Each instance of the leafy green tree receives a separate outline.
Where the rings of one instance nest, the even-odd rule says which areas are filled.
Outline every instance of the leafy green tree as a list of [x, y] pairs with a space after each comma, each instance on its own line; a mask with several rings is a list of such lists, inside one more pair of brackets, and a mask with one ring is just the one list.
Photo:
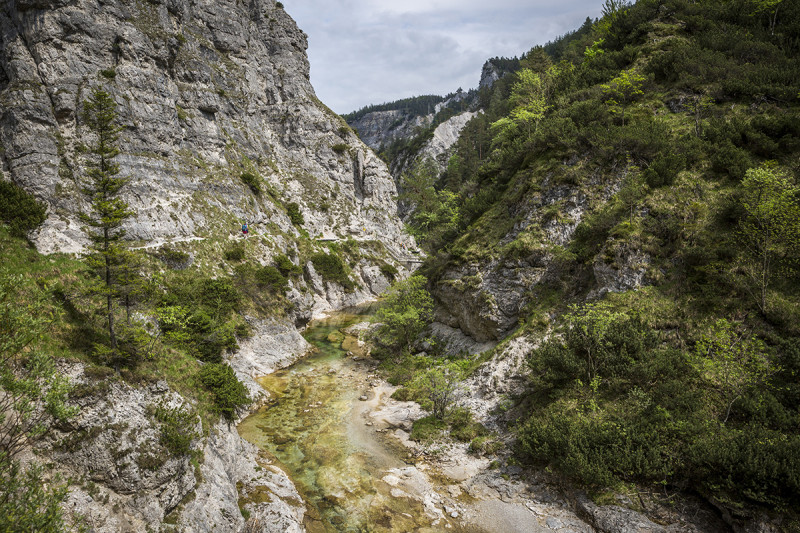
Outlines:
[[410, 351], [412, 343], [433, 320], [433, 300], [430, 294], [425, 288], [427, 281], [424, 276], [416, 275], [395, 284], [390, 290], [381, 307], [374, 316], [373, 321], [380, 323], [375, 333], [375, 339], [382, 345], [396, 351]]
[[400, 197], [401, 201], [413, 209], [410, 215], [408, 224], [409, 232], [413, 235], [428, 249], [433, 249], [444, 244], [447, 235], [456, 229], [459, 221], [458, 198], [457, 194], [448, 190], [437, 190], [435, 186], [438, 175], [438, 167], [430, 157], [417, 162], [411, 170], [402, 176], [402, 191]]
[[508, 142], [509, 138], [514, 136], [520, 127], [524, 127], [528, 136], [537, 131], [539, 123], [544, 116], [548, 108], [545, 92], [545, 84], [541, 75], [530, 69], [522, 69], [517, 74], [517, 80], [512, 86], [510, 101], [513, 107], [509, 116], [504, 117], [492, 124], [492, 128], [502, 142]]
[[732, 323], [724, 319], [719, 319], [702, 337], [696, 344], [694, 351], [689, 357], [689, 362], [709, 385], [718, 392], [724, 408], [724, 416], [720, 415], [723, 424], [727, 422], [734, 402], [749, 390], [765, 383], [769, 377], [775, 370], [766, 353], [766, 347], [762, 342], [744, 332], [738, 332]]
[[60, 533], [67, 530], [60, 504], [67, 495], [67, 487], [56, 480], [56, 483], [43, 483], [44, 469], [39, 465], [32, 465], [25, 469], [17, 462], [9, 459], [4, 453], [0, 452], [0, 503], [0, 532], [28, 531], [42, 533]]
[[455, 362], [427, 370], [416, 378], [410, 387], [419, 391], [423, 398], [430, 402], [434, 417], [442, 421], [455, 401], [459, 391], [459, 384], [463, 376], [461, 369]]
[[605, 95], [605, 101], [610, 107], [612, 113], [621, 113], [621, 120], [623, 127], [625, 123], [625, 113], [626, 109], [638, 96], [643, 94], [642, 85], [646, 78], [630, 69], [622, 72], [608, 83], [601, 86]]
[[605, 39], [601, 38], [591, 44], [593, 45], [585, 47], [584, 56], [587, 61], [591, 61], [599, 56], [604, 54], [606, 52], [602, 49]]
[[655, 342], [651, 333], [647, 332], [637, 317], [629, 317], [626, 313], [616, 311], [606, 304], [598, 303], [581, 306], [571, 306], [570, 311], [564, 317], [563, 342], [555, 339], [543, 345], [537, 352], [539, 356], [532, 359], [534, 371], [542, 376], [545, 382], [554, 385], [562, 385], [580, 380], [581, 384], [596, 388], [603, 379], [609, 379], [621, 374], [635, 359], [654, 346]]
[[91, 242], [86, 260], [87, 265], [100, 281], [94, 288], [95, 292], [104, 296], [106, 301], [105, 313], [110, 346], [99, 346], [97, 351], [101, 359], [106, 359], [118, 370], [125, 357], [119, 348], [115, 322], [115, 300], [120, 284], [119, 273], [126, 260], [123, 223], [133, 214], [127, 203], [118, 196], [127, 182], [127, 178], [119, 178], [120, 166], [113, 160], [119, 153], [117, 143], [122, 127], [117, 124], [116, 103], [106, 91], [97, 88], [84, 104], [83, 118], [94, 138], [89, 150], [90, 156], [87, 160], [87, 183], [82, 190], [90, 205], [90, 211], [81, 213], [80, 218], [88, 227], [88, 233]]
[[518, 81], [512, 87], [511, 102], [514, 107], [511, 114], [514, 119], [527, 125], [529, 134], [531, 133], [530, 124], [533, 123], [533, 132], [537, 129], [539, 121], [543, 118], [548, 108], [545, 96], [545, 83], [541, 76], [529, 69], [523, 69], [517, 73]]
[[793, 270], [794, 266], [786, 262], [800, 247], [800, 190], [786, 178], [778, 175], [773, 167], [766, 166], [748, 170], [742, 183], [742, 194], [741, 203], [747, 215], [739, 221], [739, 237], [746, 250], [744, 269], [751, 282], [752, 293], [761, 312], [766, 313], [768, 309], [768, 292], [773, 282], [774, 271], [780, 262], [788, 270]]
[[753, 14], [758, 15], [764, 13], [768, 15], [770, 34], [774, 35], [774, 32], [777, 21], [778, 12], [783, 0], [751, 0], [750, 3], [752, 6]]

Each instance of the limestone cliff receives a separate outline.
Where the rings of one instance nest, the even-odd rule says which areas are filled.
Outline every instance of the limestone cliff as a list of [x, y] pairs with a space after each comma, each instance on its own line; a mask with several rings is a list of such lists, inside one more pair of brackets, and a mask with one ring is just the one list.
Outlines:
[[[0, 11], [0, 139], [3, 170], [8, 177], [49, 204], [49, 219], [33, 238], [41, 252], [79, 251], [86, 240], [75, 219], [83, 203], [80, 197], [81, 153], [88, 138], [82, 115], [82, 103], [95, 87], [102, 86], [115, 98], [123, 131], [119, 162], [130, 183], [123, 197], [137, 213], [127, 226], [129, 237], [149, 244], [198, 238], [226, 238], [245, 220], [266, 237], [265, 248], [287, 248], [297, 231], [287, 218], [283, 204], [298, 201], [310, 234], [361, 235], [366, 230], [382, 236], [388, 248], [398, 247], [405, 239], [396, 216], [394, 183], [381, 162], [364, 146], [341, 119], [318, 101], [310, 84], [306, 37], [280, 5], [270, 0], [248, 2], [197, 0], [62, 0], [54, 1], [8, 0]], [[254, 195], [239, 178], [246, 170], [264, 179], [267, 194]]]
[[[323, 310], [371, 299], [387, 287], [386, 262], [401, 268], [402, 250], [415, 247], [398, 218], [395, 184], [386, 167], [340, 118], [317, 99], [309, 80], [306, 36], [277, 1], [260, 0], [6, 0], [0, 11], [0, 177], [14, 181], [48, 205], [48, 220], [30, 237], [41, 253], [81, 252], [87, 241], [77, 216], [88, 205], [80, 193], [89, 133], [83, 117], [83, 103], [95, 88], [102, 87], [114, 98], [121, 126], [119, 165], [130, 181], [121, 194], [135, 212], [124, 227], [133, 247], [157, 251], [165, 243], [185, 253], [189, 260], [210, 274], [229, 273], [231, 267], [220, 261], [224, 248], [238, 236], [241, 222], [249, 222], [248, 258], [267, 265], [275, 254], [284, 253], [305, 272], [292, 282], [287, 298], [294, 304], [291, 319], [302, 323]], [[73, 486], [65, 510], [86, 517], [94, 531], [179, 529], [189, 531], [239, 531], [245, 527], [242, 508], [250, 513], [249, 531], [302, 531], [304, 505], [288, 478], [236, 434], [235, 427], [221, 423], [193, 442], [194, 463], [189, 456], [171, 457], [159, 442], [159, 425], [150, 411], [162, 401], [175, 406], [187, 404], [164, 383], [137, 387], [84, 374], [82, 367], [68, 370], [85, 395], [76, 400], [83, 407], [79, 419], [59, 430], [41, 451], [81, 484]], [[250, 318], [256, 334], [230, 362], [252, 393], [258, 390], [252, 377], [290, 363], [305, 352], [306, 344], [286, 318], [266, 324]], [[326, 251], [314, 238], [325, 236], [329, 240], [354, 238], [353, 288], [321, 279], [308, 259], [309, 253]], [[304, 222], [291, 221], [286, 206], [297, 202]], [[247, 172], [259, 187], [251, 188], [241, 177]]]

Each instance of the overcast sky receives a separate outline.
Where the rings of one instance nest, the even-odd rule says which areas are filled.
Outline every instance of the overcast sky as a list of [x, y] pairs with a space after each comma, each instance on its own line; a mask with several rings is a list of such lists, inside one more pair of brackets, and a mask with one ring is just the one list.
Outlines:
[[466, 90], [478, 86], [481, 68], [486, 59], [497, 56], [518, 56], [538, 44], [543, 44], [566, 32], [578, 28], [588, 16], [594, 18], [600, 15], [602, 0], [393, 0], [284, 0], [285, 9], [308, 35], [312, 83], [319, 98], [337, 113], [344, 114], [370, 104], [376, 104], [423, 94], [446, 94], [460, 87]]

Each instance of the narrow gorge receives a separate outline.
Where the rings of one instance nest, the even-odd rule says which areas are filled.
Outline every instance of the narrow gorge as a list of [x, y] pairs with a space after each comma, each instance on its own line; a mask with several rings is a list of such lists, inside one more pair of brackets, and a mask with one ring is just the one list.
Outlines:
[[800, 7], [794, 2], [647, 0], [604, 3], [601, 16], [515, 58], [487, 58], [472, 89], [369, 105], [341, 117], [319, 100], [311, 83], [307, 36], [291, 17], [292, 6], [272, 0], [3, 0], [0, 20], [0, 531], [310, 532], [792, 533], [800, 530], [800, 267]]

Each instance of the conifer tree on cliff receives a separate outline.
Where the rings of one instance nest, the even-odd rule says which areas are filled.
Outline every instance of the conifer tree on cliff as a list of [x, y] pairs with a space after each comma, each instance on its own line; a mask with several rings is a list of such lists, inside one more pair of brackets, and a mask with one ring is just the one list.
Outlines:
[[118, 274], [126, 260], [125, 231], [122, 227], [124, 221], [133, 214], [128, 204], [118, 196], [128, 180], [118, 176], [120, 169], [114, 158], [120, 153], [116, 143], [123, 128], [117, 124], [116, 103], [105, 90], [98, 87], [84, 103], [83, 117], [86, 125], [94, 136], [88, 150], [86, 178], [82, 191], [89, 201], [90, 211], [80, 213], [80, 218], [86, 224], [90, 240], [89, 253], [85, 260], [89, 268], [99, 279], [93, 290], [104, 297], [106, 305], [107, 328], [109, 340], [108, 346], [96, 346], [97, 354], [103, 361], [113, 365], [116, 371], [125, 357], [121, 352], [115, 327], [115, 315], [114, 302], [120, 282]]

